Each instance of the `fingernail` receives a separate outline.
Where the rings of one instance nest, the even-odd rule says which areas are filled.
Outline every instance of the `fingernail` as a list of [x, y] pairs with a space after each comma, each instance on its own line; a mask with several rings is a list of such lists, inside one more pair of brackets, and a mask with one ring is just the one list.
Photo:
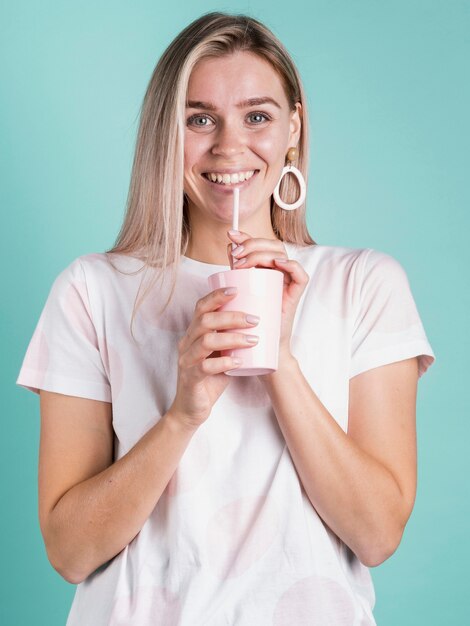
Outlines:
[[236, 287], [230, 287], [226, 289], [224, 291], [225, 296], [226, 295], [232, 295], [238, 292]]
[[250, 315], [246, 315], [246, 321], [251, 324], [256, 324], [258, 323], [260, 319], [258, 316]]
[[228, 233], [233, 236], [238, 236], [240, 235], [240, 231], [236, 230], [229, 230]]
[[276, 258], [273, 260], [279, 263], [286, 263], [287, 261], [287, 259]]

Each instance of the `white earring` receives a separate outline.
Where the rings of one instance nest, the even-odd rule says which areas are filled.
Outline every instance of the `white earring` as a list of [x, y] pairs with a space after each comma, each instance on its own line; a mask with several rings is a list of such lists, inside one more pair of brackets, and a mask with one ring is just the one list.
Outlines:
[[[300, 170], [290, 163], [298, 157], [298, 152], [296, 148], [290, 148], [287, 154], [287, 158], [289, 161], [289, 165], [285, 166], [282, 171], [281, 176], [273, 192], [274, 199], [277, 205], [286, 210], [295, 210], [304, 203], [306, 196], [306, 185], [305, 180]], [[289, 173], [293, 174], [297, 179], [300, 189], [300, 194], [298, 199], [292, 204], [288, 204], [281, 200], [279, 193], [280, 184], [284, 176]]]

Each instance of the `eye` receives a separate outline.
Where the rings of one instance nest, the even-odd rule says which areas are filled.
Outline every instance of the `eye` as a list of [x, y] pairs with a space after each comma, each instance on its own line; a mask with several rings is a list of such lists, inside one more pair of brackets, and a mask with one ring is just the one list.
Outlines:
[[206, 115], [200, 114], [197, 114], [190, 116], [187, 121], [187, 125], [192, 125], [201, 128], [205, 128], [209, 126], [211, 121], [213, 120]]
[[253, 112], [248, 115], [248, 118], [251, 118], [252, 121], [256, 126], [264, 121], [272, 119], [267, 115], [267, 114], [259, 112]]

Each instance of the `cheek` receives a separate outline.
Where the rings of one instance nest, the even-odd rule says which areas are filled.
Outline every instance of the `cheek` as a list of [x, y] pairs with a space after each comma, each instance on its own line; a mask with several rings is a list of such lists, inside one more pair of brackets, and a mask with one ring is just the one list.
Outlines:
[[186, 136], [184, 143], [184, 161], [185, 169], [190, 168], [196, 164], [201, 156], [204, 152], [204, 142], [202, 138], [198, 141], [197, 139], [192, 136]]
[[186, 142], [185, 141], [184, 150], [184, 165], [185, 169], [190, 166], [193, 162], [194, 158], [192, 147]]
[[271, 134], [261, 135], [257, 138], [256, 149], [263, 160], [272, 168], [281, 170], [284, 164], [288, 137], [281, 133]]

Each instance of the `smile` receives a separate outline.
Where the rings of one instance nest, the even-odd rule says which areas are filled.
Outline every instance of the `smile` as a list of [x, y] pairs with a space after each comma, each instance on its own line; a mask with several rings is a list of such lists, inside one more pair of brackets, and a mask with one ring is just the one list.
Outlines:
[[204, 177], [215, 184], [228, 186], [244, 182], [252, 178], [259, 170], [250, 170], [246, 171], [242, 171], [230, 174], [228, 173], [208, 172], [203, 174]]

